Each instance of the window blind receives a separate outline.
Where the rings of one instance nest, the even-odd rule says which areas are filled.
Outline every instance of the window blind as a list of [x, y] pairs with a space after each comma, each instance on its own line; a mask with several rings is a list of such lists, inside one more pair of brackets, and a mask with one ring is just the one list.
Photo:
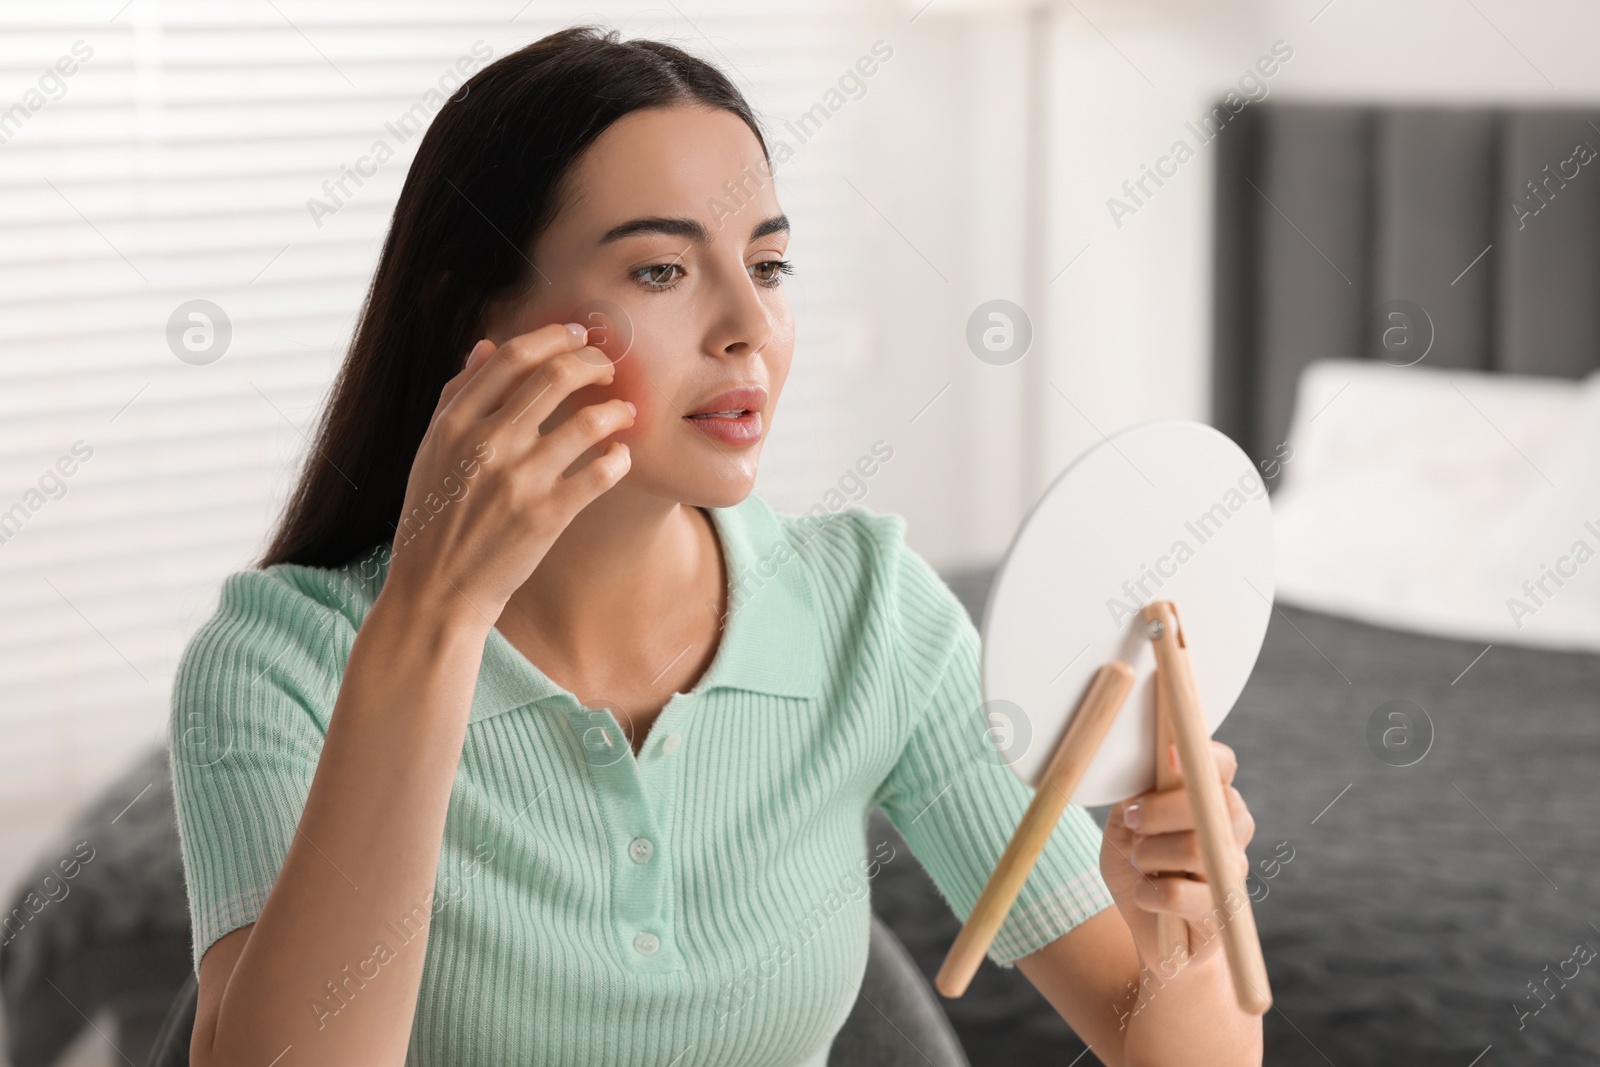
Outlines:
[[[361, 3], [341, 0], [222, 3], [69, 1], [0, 8], [0, 528], [0, 860], [0, 883], [9, 886], [37, 847], [93, 791], [163, 735], [177, 656], [214, 607], [222, 579], [257, 556], [288, 494], [365, 291], [430, 98], [461, 63], [472, 71], [561, 26], [592, 21], [675, 42], [723, 66], [794, 155], [778, 169], [779, 195], [795, 226], [796, 276], [786, 281], [797, 322], [797, 356], [757, 490], [780, 507], [802, 511], [838, 477], [837, 449], [819, 445], [845, 425], [848, 392], [869, 350], [860, 266], [849, 245], [870, 211], [849, 184], [868, 126], [837, 105], [840, 75], [873, 48], [861, 11], [844, 0], [825, 0], [795, 12], [736, 3], [671, 4], [638, 14], [634, 5], [546, 2]], [[372, 150], [382, 140], [394, 154], [378, 162]]]

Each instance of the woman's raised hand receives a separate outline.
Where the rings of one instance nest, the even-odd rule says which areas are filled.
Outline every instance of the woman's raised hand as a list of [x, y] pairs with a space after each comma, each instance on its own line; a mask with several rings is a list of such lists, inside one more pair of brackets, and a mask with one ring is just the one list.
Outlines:
[[544, 436], [538, 430], [575, 389], [613, 382], [612, 361], [586, 345], [587, 330], [554, 324], [510, 339], [499, 347], [482, 340], [443, 390], [412, 464], [387, 580], [351, 647], [294, 840], [257, 919], [218, 938], [202, 956], [191, 1059], [197, 1067], [269, 1062], [288, 1045], [300, 1065], [400, 1064], [405, 1060], [421, 984], [422, 951], [402, 949], [385, 961], [384, 975], [342, 1008], [332, 1024], [304, 1007], [326, 976], [369, 954], [385, 916], [407, 915], [437, 884], [441, 842], [487, 633], [513, 592], [527, 579], [573, 516], [629, 470], [628, 448], [616, 441], [580, 468], [567, 472], [604, 438], [633, 424], [634, 414], [621, 398], [582, 407]]
[[582, 407], [546, 435], [538, 430], [568, 395], [585, 386], [611, 384], [615, 367], [600, 349], [585, 346], [587, 331], [582, 325], [556, 323], [513, 337], [498, 347], [486, 339], [475, 344], [462, 370], [445, 385], [412, 465], [385, 588], [398, 585], [430, 604], [492, 627], [510, 596], [524, 583], [577, 513], [618, 481], [631, 467], [628, 445], [618, 441], [570, 475], [565, 473], [582, 455], [605, 438], [632, 425], [636, 412], [629, 402], [616, 398]]

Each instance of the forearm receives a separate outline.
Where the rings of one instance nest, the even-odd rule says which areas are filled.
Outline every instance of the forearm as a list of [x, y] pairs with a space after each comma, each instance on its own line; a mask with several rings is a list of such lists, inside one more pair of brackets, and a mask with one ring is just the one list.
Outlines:
[[1260, 1067], [1263, 1055], [1261, 1017], [1244, 1012], [1237, 1005], [1225, 954], [1216, 945], [1214, 951], [1180, 968], [1151, 958], [1141, 969], [1137, 991], [1130, 993], [1126, 1007], [1125, 1066], [1135, 1067]]
[[[355, 638], [299, 826], [282, 868], [225, 985], [209, 1035], [197, 1026], [197, 1047], [209, 1036], [209, 1063], [268, 1063], [292, 1044], [298, 1064], [401, 1063], [405, 1055], [423, 967], [426, 935], [401, 942], [393, 930], [426, 931], [451, 787], [459, 761], [488, 624], [440, 613], [437, 602], [390, 587], [379, 596]], [[379, 944], [392, 952], [375, 975], [368, 968]]]

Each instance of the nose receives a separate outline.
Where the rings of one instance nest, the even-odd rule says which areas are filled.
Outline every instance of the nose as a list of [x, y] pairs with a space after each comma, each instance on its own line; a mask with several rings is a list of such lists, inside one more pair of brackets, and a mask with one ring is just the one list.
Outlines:
[[734, 357], [746, 356], [759, 351], [768, 343], [774, 333], [774, 323], [755, 282], [741, 261], [733, 269], [737, 271], [726, 283], [718, 286], [719, 313], [707, 346], [718, 354]]

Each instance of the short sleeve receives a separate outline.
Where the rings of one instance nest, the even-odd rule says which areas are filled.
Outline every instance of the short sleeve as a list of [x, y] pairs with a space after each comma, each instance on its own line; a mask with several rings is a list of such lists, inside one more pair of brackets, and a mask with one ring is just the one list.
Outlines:
[[[1034, 795], [1006, 764], [988, 734], [991, 725], [984, 717], [979, 670], [980, 637], [964, 607], [926, 561], [897, 538], [889, 562], [903, 691], [914, 695], [914, 723], [906, 744], [876, 798], [956, 914], [965, 922]], [[990, 948], [989, 956], [998, 966], [1009, 967], [1115, 902], [1098, 868], [1102, 832], [1083, 807], [1069, 803]]]
[[217, 612], [193, 635], [181, 656], [174, 683], [168, 733], [172, 764], [174, 797], [192, 926], [195, 970], [207, 949], [224, 934], [255, 921], [285, 859], [307, 799], [338, 685], [334, 649], [351, 641], [349, 622], [339, 613], [270, 570], [237, 572], [225, 580]]

